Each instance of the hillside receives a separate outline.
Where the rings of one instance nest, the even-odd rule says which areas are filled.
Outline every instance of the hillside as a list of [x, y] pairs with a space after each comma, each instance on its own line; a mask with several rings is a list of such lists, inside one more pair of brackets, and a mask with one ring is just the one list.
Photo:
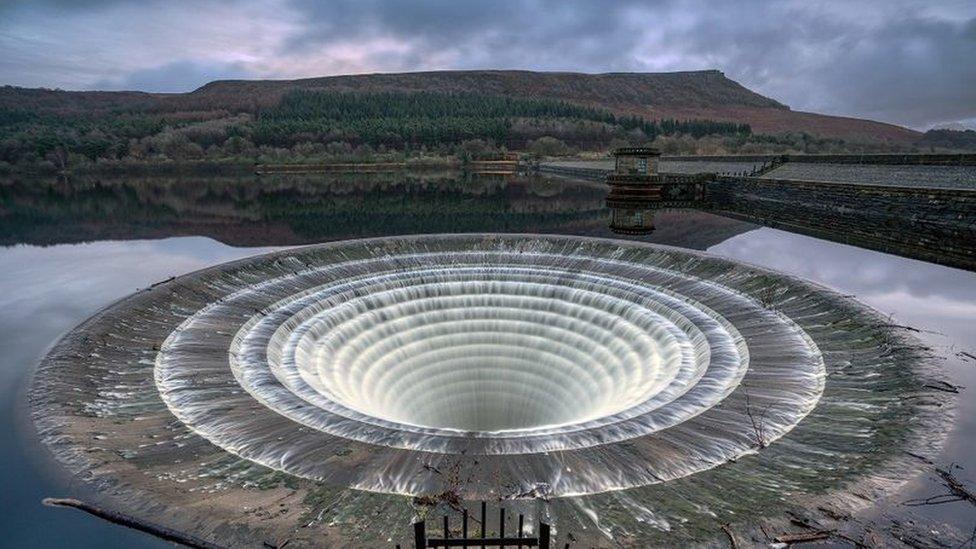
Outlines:
[[297, 89], [355, 92], [402, 92], [471, 93], [512, 97], [555, 99], [586, 106], [606, 109], [618, 115], [634, 115], [649, 119], [706, 119], [750, 124], [754, 133], [804, 132], [822, 137], [904, 144], [914, 143], [922, 134], [899, 126], [865, 120], [793, 111], [783, 104], [750, 91], [718, 71], [704, 71], [663, 73], [619, 73], [595, 74], [513, 71], [451, 71], [337, 76], [296, 80], [232, 80], [212, 82], [190, 93], [178, 94], [153, 94], [134, 92], [70, 92], [6, 87], [0, 90], [0, 108], [33, 108], [56, 111], [79, 109], [143, 108], [159, 112], [211, 111], [254, 112], [274, 106], [287, 92]]
[[918, 147], [931, 147], [954, 150], [966, 150], [971, 151], [976, 150], [976, 131], [970, 130], [934, 129], [926, 132], [918, 142]]
[[220, 171], [237, 170], [255, 163], [459, 162], [517, 151], [537, 157], [563, 156], [591, 151], [601, 153], [613, 147], [651, 145], [668, 154], [743, 154], [908, 152], [917, 148], [920, 134], [904, 128], [868, 121], [798, 112], [747, 89], [716, 71], [647, 74], [610, 74], [540, 73], [509, 71], [456, 71], [444, 72], [342, 76], [290, 81], [217, 81], [189, 93], [87, 92], [0, 87], [0, 172], [114, 171], [119, 173], [165, 164]]
[[728, 105], [786, 109], [784, 105], [750, 91], [717, 71], [654, 73], [618, 73], [596, 74], [518, 71], [437, 71], [411, 73], [348, 75], [295, 80], [230, 81], [215, 81], [196, 90], [190, 95], [232, 97], [240, 94], [272, 98], [294, 87], [362, 92], [393, 91], [420, 91], [454, 93], [478, 93], [509, 96], [555, 98], [598, 107], [668, 105], [705, 108]]
[[866, 120], [793, 111], [781, 103], [753, 92], [716, 70], [662, 73], [617, 73], [595, 74], [517, 71], [447, 71], [389, 74], [353, 75], [282, 81], [219, 81], [208, 84], [192, 92], [191, 96], [243, 104], [254, 100], [272, 103], [288, 90], [298, 88], [366, 92], [389, 91], [472, 92], [520, 97], [547, 97], [595, 107], [606, 108], [618, 114], [630, 114], [652, 119], [709, 119], [751, 124], [755, 133], [805, 132], [822, 137], [887, 141], [906, 144], [914, 142], [922, 134], [899, 126]]

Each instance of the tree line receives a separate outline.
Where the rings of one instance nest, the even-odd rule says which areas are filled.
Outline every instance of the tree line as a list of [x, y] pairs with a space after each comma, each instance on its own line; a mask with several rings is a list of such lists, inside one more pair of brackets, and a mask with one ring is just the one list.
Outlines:
[[237, 161], [288, 161], [306, 159], [362, 159], [381, 154], [411, 154], [418, 150], [435, 155], [460, 155], [479, 148], [489, 150], [529, 150], [543, 138], [557, 139], [566, 146], [559, 150], [602, 149], [614, 143], [644, 144], [664, 136], [684, 136], [694, 139], [710, 136], [741, 139], [751, 136], [750, 125], [708, 120], [650, 120], [635, 116], [621, 116], [604, 109], [559, 100], [464, 93], [406, 92], [362, 93], [294, 90], [283, 95], [279, 102], [252, 112], [233, 112], [208, 105], [207, 110], [163, 112], [138, 103], [120, 106], [45, 108], [34, 106], [0, 107], [0, 167], [46, 165], [60, 170], [77, 163], [181, 161], [186, 160]]
[[285, 95], [278, 105], [261, 113], [255, 125], [254, 140], [256, 144], [287, 146], [309, 141], [339, 141], [396, 147], [456, 143], [471, 139], [485, 139], [508, 145], [524, 144], [525, 138], [513, 122], [517, 120], [548, 121], [558, 120], [575, 126], [576, 134], [570, 129], [563, 138], [569, 142], [631, 137], [651, 141], [660, 135], [690, 135], [697, 138], [707, 135], [751, 135], [749, 124], [703, 120], [648, 120], [635, 116], [619, 117], [610, 111], [573, 104], [565, 101], [472, 94], [451, 94], [426, 92], [402, 93], [393, 92], [361, 94], [296, 90]]

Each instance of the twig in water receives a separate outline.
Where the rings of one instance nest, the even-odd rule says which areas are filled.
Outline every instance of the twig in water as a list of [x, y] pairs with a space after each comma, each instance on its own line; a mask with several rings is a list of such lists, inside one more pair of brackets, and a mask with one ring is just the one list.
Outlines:
[[906, 454], [919, 460], [927, 464], [932, 465], [932, 461], [925, 457], [919, 454], [909, 451], [905, 451]]
[[161, 285], [166, 284], [173, 281], [177, 277], [173, 276], [172, 276], [164, 280], [151, 284], [150, 289], [155, 288]]
[[735, 538], [733, 531], [731, 529], [729, 524], [722, 524], [721, 528], [729, 538], [731, 549], [738, 549], [738, 545]]
[[823, 530], [806, 533], [792, 534], [783, 534], [776, 537], [774, 541], [781, 543], [785, 543], [789, 544], [816, 541], [828, 539], [833, 536], [834, 532], [830, 530]]
[[428, 464], [422, 464], [423, 468], [429, 472], [431, 472], [435, 473], [442, 476], [442, 472], [436, 467]]
[[936, 469], [937, 472], [943, 480], [946, 487], [961, 500], [967, 501], [976, 506], [976, 493], [972, 492], [969, 488], [954, 476], [950, 470], [942, 469]]
[[946, 469], [937, 468], [936, 471], [948, 492], [925, 498], [919, 498], [906, 501], [902, 505], [909, 506], [915, 506], [936, 505], [961, 501], [966, 501], [976, 506], [976, 494], [957, 478], [950, 470]]
[[957, 394], [961, 391], [959, 390], [965, 387], [953, 385], [947, 382], [940, 381], [932, 384], [927, 384], [923, 385], [923, 387], [950, 393]]
[[41, 501], [44, 505], [56, 507], [69, 507], [77, 509], [116, 524], [144, 532], [164, 540], [199, 549], [219, 549], [220, 546], [188, 534], [138, 519], [132, 516], [91, 505], [76, 499], [62, 498], [45, 498]]
[[888, 323], [881, 326], [902, 329], [912, 332], [917, 333], [925, 333], [942, 336], [946, 335], [938, 331], [926, 330], [920, 329], [905, 325], [898, 324], [893, 321], [893, 317], [894, 313], [889, 313], [887, 319]]
[[763, 449], [769, 445], [765, 435], [765, 418], [770, 408], [771, 404], [766, 406], [759, 415], [757, 418], [753, 412], [749, 395], [746, 393], [746, 413], [749, 418], [755, 435], [758, 448]]

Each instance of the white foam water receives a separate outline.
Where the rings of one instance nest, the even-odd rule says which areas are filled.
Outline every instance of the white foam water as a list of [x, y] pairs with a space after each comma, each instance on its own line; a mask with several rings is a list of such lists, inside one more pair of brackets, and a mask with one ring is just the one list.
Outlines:
[[[823, 390], [825, 369], [818, 346], [794, 321], [743, 292], [667, 265], [689, 259], [670, 250], [663, 265], [617, 257], [611, 248], [537, 240], [495, 243], [474, 250], [463, 238], [429, 237], [386, 241], [383, 246], [348, 245], [371, 251], [358, 257], [335, 245], [324, 262], [303, 263], [300, 269], [251, 281], [189, 316], [167, 338], [157, 356], [154, 378], [168, 408], [194, 431], [232, 453], [293, 474], [314, 479], [335, 478], [337, 466], [318, 451], [347, 439], [391, 451], [374, 453], [378, 475], [357, 476], [356, 487], [411, 494], [431, 488], [415, 479], [410, 457], [470, 460], [476, 487], [490, 484], [543, 485], [554, 495], [597, 492], [672, 479], [726, 462], [782, 437], [814, 407]], [[763, 415], [762, 433], [757, 434], [750, 408]], [[640, 460], [633, 460], [635, 448], [643, 448]]]

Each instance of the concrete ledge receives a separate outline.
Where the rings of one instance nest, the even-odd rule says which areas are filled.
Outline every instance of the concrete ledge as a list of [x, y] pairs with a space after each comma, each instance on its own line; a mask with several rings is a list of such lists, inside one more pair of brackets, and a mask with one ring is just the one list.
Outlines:
[[964, 189], [949, 187], [933, 187], [902, 185], [887, 185], [868, 183], [857, 183], [826, 181], [817, 181], [790, 179], [778, 179], [763, 177], [751, 177], [718, 175], [713, 178], [714, 182], [731, 183], [745, 183], [761, 185], [776, 185], [781, 187], [801, 189], [806, 188], [813, 189], [817, 188], [844, 189], [852, 193], [879, 193], [889, 195], [897, 194], [923, 197], [933, 197], [942, 196], [960, 198], [976, 199], [976, 189]]
[[910, 153], [912, 154], [842, 154], [820, 155], [707, 155], [699, 156], [692, 155], [678, 156], [661, 156], [660, 161], [674, 161], [691, 162], [695, 161], [722, 162], [765, 162], [778, 158], [784, 158], [787, 162], [808, 163], [854, 164], [891, 165], [933, 165], [976, 166], [976, 153], [944, 154]]

